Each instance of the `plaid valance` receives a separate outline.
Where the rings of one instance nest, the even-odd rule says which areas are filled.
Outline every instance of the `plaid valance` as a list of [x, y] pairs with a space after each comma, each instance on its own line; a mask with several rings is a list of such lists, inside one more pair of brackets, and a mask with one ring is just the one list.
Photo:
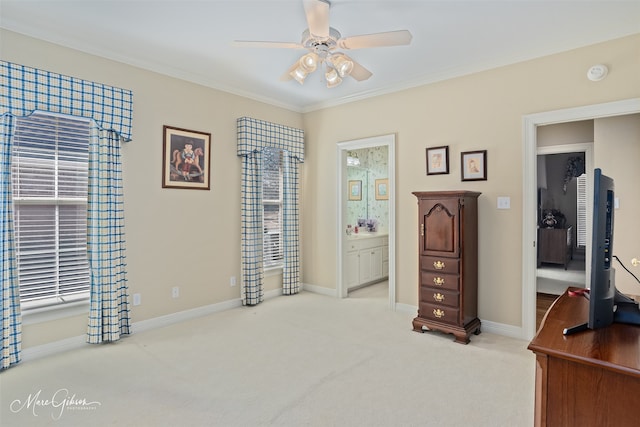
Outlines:
[[300, 163], [304, 162], [304, 131], [299, 129], [264, 121], [247, 117], [242, 117], [237, 120], [238, 145], [237, 156], [245, 156], [255, 151], [259, 151], [265, 147], [273, 147], [285, 150]]
[[132, 136], [132, 94], [130, 90], [122, 89], [37, 69], [0, 60], [0, 115], [27, 116], [37, 110], [88, 118], [94, 120], [101, 129], [115, 131], [124, 141], [130, 141]]

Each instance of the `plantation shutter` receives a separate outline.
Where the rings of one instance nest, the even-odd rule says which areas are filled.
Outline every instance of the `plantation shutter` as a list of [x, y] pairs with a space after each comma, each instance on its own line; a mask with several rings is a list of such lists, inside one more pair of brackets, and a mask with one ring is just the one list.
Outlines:
[[587, 176], [583, 174], [577, 177], [577, 247], [586, 247], [587, 237]]
[[88, 120], [45, 113], [36, 113], [26, 117], [17, 117], [12, 152], [12, 188], [14, 204], [14, 216], [21, 305], [26, 308], [60, 303], [89, 298], [90, 277], [87, 259], [87, 199], [88, 177], [88, 145], [90, 134], [90, 125]]
[[275, 148], [265, 148], [263, 152], [262, 178], [263, 186], [264, 226], [263, 251], [264, 266], [267, 268], [281, 265], [283, 260], [283, 251], [281, 225], [282, 223], [282, 150]]

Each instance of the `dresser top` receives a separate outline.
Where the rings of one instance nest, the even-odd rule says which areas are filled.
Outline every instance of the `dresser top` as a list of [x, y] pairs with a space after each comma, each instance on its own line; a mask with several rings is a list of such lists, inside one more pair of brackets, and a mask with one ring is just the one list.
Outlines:
[[640, 326], [616, 323], [604, 328], [593, 330], [587, 330], [566, 336], [562, 334], [564, 329], [587, 322], [589, 313], [589, 302], [584, 296], [571, 296], [567, 291], [555, 301], [546, 314], [536, 335], [528, 347], [535, 353], [546, 354], [568, 360], [577, 361], [613, 371], [640, 377]]
[[479, 192], [460, 190], [449, 190], [447, 191], [423, 191], [411, 192], [418, 198], [431, 198], [454, 197], [477, 197], [483, 194]]

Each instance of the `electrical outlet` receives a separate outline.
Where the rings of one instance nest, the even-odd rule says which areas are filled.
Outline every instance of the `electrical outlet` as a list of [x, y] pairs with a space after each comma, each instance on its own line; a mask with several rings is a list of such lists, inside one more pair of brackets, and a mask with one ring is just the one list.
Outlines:
[[231, 287], [236, 286], [236, 276], [231, 276], [230, 281], [230, 285]]
[[177, 286], [172, 288], [172, 298], [178, 298], [179, 296], [179, 286], [178, 288]]
[[138, 306], [141, 305], [141, 295], [140, 293], [137, 293], [133, 294], [133, 304], [134, 306]]

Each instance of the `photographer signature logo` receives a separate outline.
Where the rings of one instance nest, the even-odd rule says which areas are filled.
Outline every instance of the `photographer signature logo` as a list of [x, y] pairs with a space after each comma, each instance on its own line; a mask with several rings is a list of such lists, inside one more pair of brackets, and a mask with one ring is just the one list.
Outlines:
[[67, 388], [61, 388], [56, 391], [48, 398], [43, 395], [42, 388], [38, 392], [30, 394], [25, 400], [17, 399], [12, 401], [9, 408], [13, 413], [26, 412], [31, 412], [34, 416], [38, 416], [42, 413], [50, 409], [52, 419], [59, 420], [63, 415], [65, 411], [83, 411], [94, 410], [102, 404], [97, 401], [89, 401], [85, 398], [79, 397], [74, 393], [72, 394]]

